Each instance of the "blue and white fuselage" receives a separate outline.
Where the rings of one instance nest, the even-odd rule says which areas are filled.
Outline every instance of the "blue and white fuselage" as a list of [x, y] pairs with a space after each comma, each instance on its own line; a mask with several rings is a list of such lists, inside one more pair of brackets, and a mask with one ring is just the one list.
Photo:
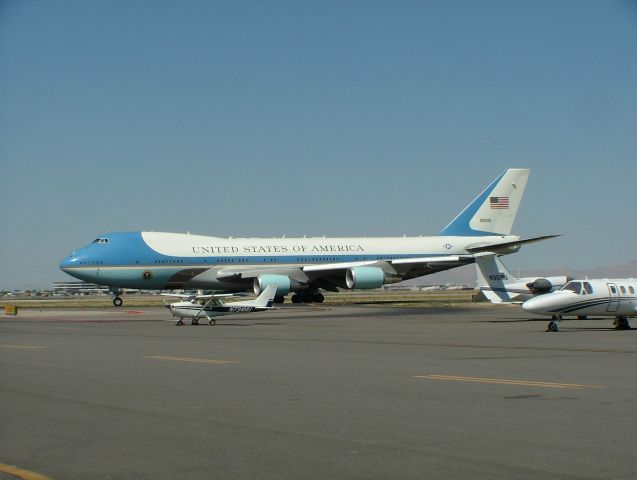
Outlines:
[[544, 238], [523, 240], [510, 233], [528, 178], [529, 169], [509, 169], [497, 178], [438, 235], [426, 237], [342, 238], [228, 238], [164, 232], [124, 232], [104, 234], [90, 244], [73, 252], [60, 263], [61, 269], [78, 279], [119, 288], [160, 289], [213, 289], [229, 291], [254, 290], [257, 294], [269, 284], [276, 284], [278, 298], [292, 291], [299, 292], [301, 302], [309, 295], [315, 297], [319, 289], [334, 290], [338, 288], [378, 288], [382, 285], [433, 273], [473, 262], [476, 253], [490, 250], [501, 254], [516, 252], [522, 244]]

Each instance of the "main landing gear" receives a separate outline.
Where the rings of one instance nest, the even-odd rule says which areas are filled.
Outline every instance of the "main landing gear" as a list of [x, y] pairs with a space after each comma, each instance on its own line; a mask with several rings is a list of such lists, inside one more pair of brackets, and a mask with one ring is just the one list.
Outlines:
[[[208, 324], [212, 326], [216, 325], [216, 323], [214, 319], [208, 317]], [[177, 322], [176, 321], [176, 326], [182, 326], [184, 325], [183, 318], [179, 318]], [[191, 325], [195, 326], [200, 324], [199, 323], [198, 318], [193, 318], [191, 324]]]
[[615, 330], [630, 330], [631, 328], [630, 324], [627, 317], [625, 316], [619, 316], [615, 317], [614, 326], [615, 324]]
[[292, 303], [323, 303], [324, 297], [319, 291], [315, 290], [311, 290], [309, 291], [301, 291], [294, 294], [291, 298]]
[[112, 301], [114, 306], [116, 307], [120, 307], [123, 303], [123, 301], [121, 297], [117, 296], [115, 296]]

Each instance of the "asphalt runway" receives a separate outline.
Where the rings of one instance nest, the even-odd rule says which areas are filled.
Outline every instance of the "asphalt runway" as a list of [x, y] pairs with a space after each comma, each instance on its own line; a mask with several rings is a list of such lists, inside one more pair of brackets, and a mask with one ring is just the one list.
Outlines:
[[488, 307], [436, 309], [357, 306], [317, 307], [292, 305], [273, 312], [225, 317], [214, 327], [206, 325], [176, 327], [164, 309], [73, 311], [22, 311], [19, 317], [0, 317], [0, 464], [11, 465], [55, 479], [413, 479], [632, 479], [637, 478], [635, 448], [637, 385], [637, 331], [613, 331], [611, 319], [562, 322], [560, 333], [544, 333], [547, 319], [532, 317], [515, 307]]

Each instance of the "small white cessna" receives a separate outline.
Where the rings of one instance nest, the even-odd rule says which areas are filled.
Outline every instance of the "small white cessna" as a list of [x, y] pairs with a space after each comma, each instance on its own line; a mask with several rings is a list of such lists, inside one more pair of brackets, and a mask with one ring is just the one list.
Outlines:
[[489, 301], [494, 304], [505, 303], [521, 303], [537, 296], [546, 294], [560, 289], [573, 278], [565, 276], [541, 277], [516, 277], [510, 273], [497, 254], [489, 252], [476, 255], [476, 264], [477, 282], [481, 294]]
[[547, 326], [547, 331], [554, 332], [558, 330], [557, 322], [562, 320], [564, 315], [571, 315], [579, 317], [593, 315], [607, 317], [615, 317], [615, 328], [619, 330], [631, 329], [628, 318], [637, 315], [637, 279], [629, 278], [622, 279], [595, 279], [575, 280], [568, 283], [560, 290], [528, 300], [521, 305], [524, 311], [546, 315], [551, 315], [552, 319]]
[[277, 289], [276, 285], [269, 284], [255, 300], [247, 301], [242, 301], [225, 304], [218, 297], [223, 297], [234, 296], [232, 294], [190, 295], [164, 294], [161, 295], [176, 297], [187, 298], [189, 300], [172, 303], [165, 306], [170, 309], [173, 316], [178, 319], [176, 325], [183, 325], [183, 318], [192, 318], [192, 325], [198, 325], [199, 318], [205, 317], [210, 325], [216, 325], [214, 317], [242, 313], [249, 313], [265, 311], [274, 309], [273, 302]]

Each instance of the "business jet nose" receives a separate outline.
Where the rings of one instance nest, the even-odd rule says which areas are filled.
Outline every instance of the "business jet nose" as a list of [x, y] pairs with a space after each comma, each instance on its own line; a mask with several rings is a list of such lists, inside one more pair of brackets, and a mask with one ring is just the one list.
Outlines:
[[537, 311], [538, 306], [537, 301], [536, 303], [537, 298], [533, 298], [524, 302], [521, 306], [523, 310], [527, 312], [534, 313]]
[[556, 292], [537, 296], [526, 301], [522, 305], [522, 309], [527, 312], [540, 314], [549, 312], [556, 307], [560, 305], [564, 295], [560, 292]]

